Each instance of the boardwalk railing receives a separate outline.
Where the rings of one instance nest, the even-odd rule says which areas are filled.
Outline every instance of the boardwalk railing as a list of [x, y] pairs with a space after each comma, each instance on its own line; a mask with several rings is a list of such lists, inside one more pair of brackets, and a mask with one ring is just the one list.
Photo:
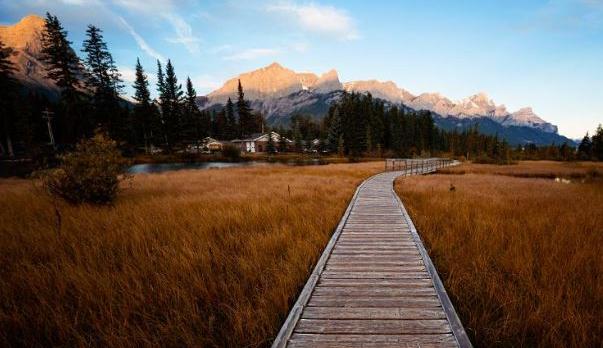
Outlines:
[[404, 175], [412, 175], [435, 171], [440, 168], [446, 167], [455, 164], [454, 160], [445, 158], [410, 159], [402, 158], [385, 159], [385, 171], [404, 171]]
[[393, 182], [399, 176], [430, 173], [444, 166], [455, 165], [455, 161], [434, 158], [417, 160], [405, 159], [387, 160], [388, 170], [369, 178], [359, 186], [346, 211], [273, 343], [273, 348], [346, 347], [472, 347], [470, 342], [438, 275], [408, 214], [393, 189]]

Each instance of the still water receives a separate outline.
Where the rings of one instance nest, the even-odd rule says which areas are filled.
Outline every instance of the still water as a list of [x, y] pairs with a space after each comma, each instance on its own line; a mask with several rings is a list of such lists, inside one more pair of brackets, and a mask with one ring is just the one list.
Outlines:
[[138, 164], [131, 166], [128, 170], [129, 174], [150, 173], [158, 173], [170, 171], [197, 169], [218, 169], [223, 168], [244, 167], [264, 165], [271, 165], [272, 163], [257, 161], [247, 161], [245, 162], [214, 162], [180, 163], [158, 163]]
[[128, 170], [129, 174], [150, 173], [158, 173], [170, 171], [197, 169], [215, 169], [241, 167], [260, 166], [283, 165], [297, 166], [312, 165], [323, 165], [329, 163], [321, 159], [312, 158], [310, 159], [294, 160], [267, 162], [269, 161], [254, 161], [232, 162], [216, 162], [170, 163], [161, 163], [139, 164], [131, 166]]

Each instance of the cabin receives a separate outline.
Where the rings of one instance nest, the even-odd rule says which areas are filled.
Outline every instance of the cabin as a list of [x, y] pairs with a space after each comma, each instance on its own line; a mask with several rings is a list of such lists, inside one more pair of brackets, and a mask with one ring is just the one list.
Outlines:
[[239, 147], [242, 152], [254, 153], [258, 152], [259, 153], [267, 151], [268, 141], [268, 137], [271, 137], [277, 152], [282, 145], [281, 144], [282, 140], [284, 140], [287, 150], [291, 149], [293, 145], [293, 141], [284, 137], [275, 132], [271, 132], [269, 133], [261, 133], [255, 134], [249, 137], [250, 138], [232, 140], [231, 143]]

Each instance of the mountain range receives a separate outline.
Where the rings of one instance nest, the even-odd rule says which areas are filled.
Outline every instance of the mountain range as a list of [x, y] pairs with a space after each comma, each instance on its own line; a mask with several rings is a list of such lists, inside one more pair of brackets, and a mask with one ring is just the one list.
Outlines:
[[228, 80], [222, 87], [199, 99], [200, 108], [212, 108], [225, 104], [228, 98], [236, 98], [239, 80], [244, 88], [246, 98], [250, 100], [253, 108], [261, 111], [271, 125], [287, 125], [293, 114], [305, 114], [320, 118], [326, 114], [330, 105], [339, 99], [343, 92], [371, 93], [373, 97], [381, 99], [391, 105], [400, 105], [413, 110], [428, 110], [433, 112], [436, 125], [447, 130], [461, 130], [476, 126], [483, 132], [489, 134], [498, 134], [513, 144], [546, 144], [567, 142], [571, 144], [573, 141], [559, 134], [556, 126], [542, 119], [529, 107], [522, 108], [514, 112], [509, 111], [504, 105], [495, 103], [486, 93], [481, 92], [458, 101], [454, 101], [438, 93], [425, 93], [415, 95], [404, 89], [399, 87], [392, 81], [381, 82], [376, 80], [356, 81], [342, 83], [334, 69], [320, 75], [309, 72], [296, 72], [277, 63], [273, 63], [265, 67], [245, 73]]
[[[226, 81], [222, 87], [198, 99], [199, 108], [213, 108], [225, 104], [228, 98], [236, 98], [239, 80], [244, 88], [246, 98], [250, 101], [253, 108], [262, 112], [270, 124], [287, 126], [292, 115], [299, 114], [307, 114], [319, 119], [326, 114], [330, 106], [340, 98], [344, 91], [351, 92], [370, 93], [376, 98], [382, 99], [390, 105], [403, 105], [406, 109], [432, 111], [437, 126], [449, 130], [456, 129], [461, 130], [478, 125], [480, 131], [489, 134], [498, 134], [513, 144], [528, 144], [573, 143], [573, 141], [557, 133], [557, 127], [538, 116], [528, 107], [512, 112], [508, 111], [504, 105], [498, 105], [484, 93], [479, 93], [458, 101], [454, 101], [437, 93], [424, 93], [415, 95], [404, 89], [399, 87], [392, 81], [383, 82], [375, 80], [357, 81], [341, 83], [337, 71], [333, 69], [320, 75], [309, 72], [296, 72], [277, 63], [273, 63], [265, 67], [242, 74]], [[0, 26], [0, 40], [13, 49], [11, 58], [17, 69], [15, 75], [27, 88], [39, 90], [50, 96], [58, 96], [58, 90], [54, 83], [45, 77], [44, 65], [40, 60], [41, 43], [40, 37], [44, 24], [44, 19], [38, 16], [33, 15], [22, 18], [16, 25]]]

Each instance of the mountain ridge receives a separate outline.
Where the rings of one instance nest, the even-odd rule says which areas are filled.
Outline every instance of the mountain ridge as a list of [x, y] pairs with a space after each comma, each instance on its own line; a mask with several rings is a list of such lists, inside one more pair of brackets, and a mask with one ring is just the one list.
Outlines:
[[[328, 93], [340, 90], [351, 92], [371, 93], [375, 97], [393, 103], [399, 103], [415, 110], [428, 110], [445, 117], [453, 117], [461, 119], [487, 117], [499, 123], [503, 126], [523, 126], [536, 128], [549, 133], [557, 133], [557, 127], [538, 116], [531, 107], [525, 107], [513, 112], [508, 111], [504, 104], [497, 105], [484, 91], [457, 101], [452, 100], [438, 93], [423, 93], [415, 96], [392, 81], [364, 80], [341, 83], [338, 78], [337, 71], [333, 69], [319, 77], [312, 73], [298, 73], [275, 62], [268, 66], [242, 74], [227, 81], [224, 86], [214, 91], [209, 94], [205, 105], [224, 104], [227, 98], [237, 95], [235, 86], [240, 79], [249, 99], [253, 101], [261, 100], [273, 105], [275, 99], [286, 97], [302, 90], [308, 90], [318, 93]], [[286, 89], [280, 88], [280, 83], [284, 80], [289, 81]], [[270, 110], [264, 109], [268, 118], [275, 118]], [[277, 81], [271, 85], [270, 81]]]

